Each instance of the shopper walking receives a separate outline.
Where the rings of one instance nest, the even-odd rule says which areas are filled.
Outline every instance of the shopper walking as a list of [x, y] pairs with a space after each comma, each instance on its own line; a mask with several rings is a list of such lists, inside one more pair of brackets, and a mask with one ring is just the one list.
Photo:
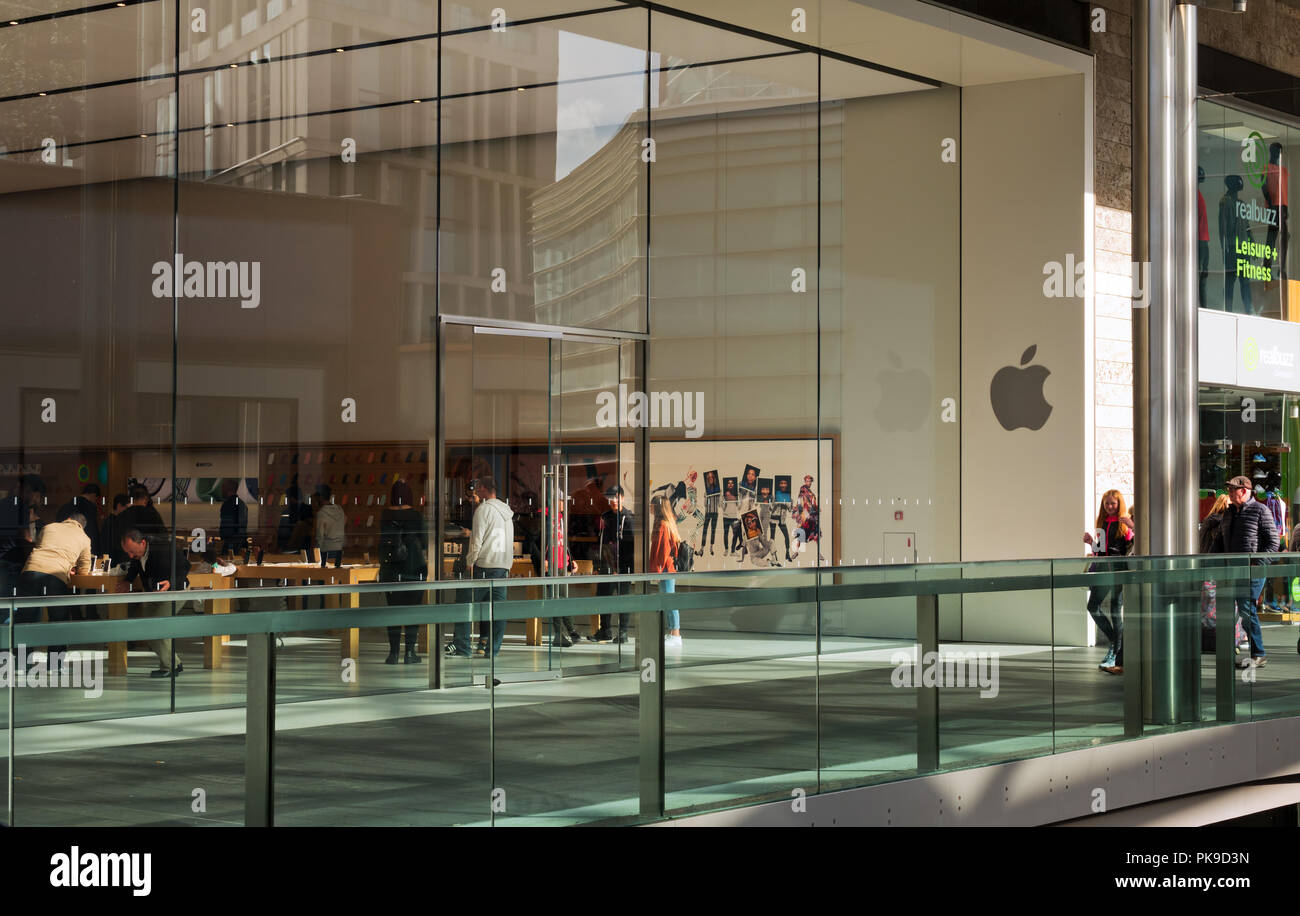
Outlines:
[[[1251, 480], [1244, 476], [1237, 476], [1228, 481], [1229, 506], [1222, 518], [1217, 546], [1221, 552], [1254, 554], [1276, 552], [1279, 540], [1271, 515], [1264, 505], [1253, 498]], [[1250, 658], [1242, 658], [1241, 667], [1261, 667], [1267, 663], [1256, 603], [1263, 588], [1265, 578], [1261, 576], [1232, 582], [1235, 605], [1243, 620], [1250, 645]]]
[[[652, 500], [651, 507], [653, 530], [650, 548], [649, 571], [653, 573], [676, 572], [675, 560], [681, 540], [677, 527], [675, 515], [668, 499], [658, 495]], [[682, 643], [680, 628], [680, 615], [677, 609], [666, 611], [666, 625], [665, 647], [680, 647]], [[676, 592], [674, 579], [665, 579], [660, 590], [670, 594]]]
[[[1134, 538], [1134, 524], [1119, 490], [1111, 489], [1103, 494], [1097, 515], [1095, 532], [1085, 532], [1082, 540], [1093, 548], [1094, 555], [1104, 557], [1122, 557], [1131, 554]], [[1098, 667], [1105, 672], [1118, 675], [1123, 673], [1123, 648], [1122, 641], [1123, 619], [1123, 599], [1122, 586], [1117, 583], [1091, 587], [1087, 607], [1088, 612], [1101, 632], [1107, 637], [1110, 647], [1106, 657]], [[1120, 560], [1095, 565], [1095, 571], [1111, 573], [1127, 569], [1128, 565]], [[1108, 596], [1110, 600], [1110, 614], [1109, 619], [1101, 609]]]
[[[399, 480], [393, 483], [390, 490], [390, 505], [381, 513], [379, 551], [380, 567], [378, 581], [383, 582], [403, 582], [426, 580], [428, 539], [423, 516], [413, 506], [413, 493], [407, 481]], [[420, 663], [421, 659], [416, 652], [419, 625], [388, 626], [389, 653], [385, 660], [386, 664], [398, 664], [402, 637], [405, 636], [405, 653], [401, 660], [408, 664]], [[413, 589], [387, 593], [388, 606], [411, 606], [420, 604], [425, 592]]]
[[[476, 491], [481, 503], [473, 514], [471, 536], [466, 557], [467, 565], [475, 579], [503, 579], [508, 577], [513, 560], [514, 531], [513, 526], [513, 512], [506, 503], [497, 498], [497, 485], [491, 476], [483, 476], [477, 482]], [[454, 624], [453, 641], [446, 651], [449, 656], [471, 657], [470, 642], [471, 624], [466, 621]], [[485, 653], [495, 657], [499, 652], [507, 628], [504, 619], [493, 619], [491, 628], [492, 640], [490, 647], [485, 647]], [[474, 601], [481, 602], [505, 600], [506, 590], [501, 585], [474, 589]]]

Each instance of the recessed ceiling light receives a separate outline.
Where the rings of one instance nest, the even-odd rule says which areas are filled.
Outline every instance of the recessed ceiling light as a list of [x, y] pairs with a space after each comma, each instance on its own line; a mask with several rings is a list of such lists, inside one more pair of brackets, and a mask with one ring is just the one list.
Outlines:
[[518, 87], [517, 91], [521, 92], [525, 91], [525, 87]]
[[127, 3], [121, 2], [117, 2], [116, 5], [118, 7], [125, 7]]
[[142, 138], [147, 138], [148, 135], [144, 133], [140, 134], [139, 136]]
[[8, 25], [15, 26], [19, 23], [18, 22], [14, 20], [10, 20]]
[[418, 104], [422, 101], [419, 99], [416, 99], [412, 100], [414, 104]]
[[342, 48], [336, 48], [336, 52], [341, 53], [345, 50]]
[[231, 63], [229, 66], [232, 68], [237, 68], [239, 64], [235, 63]]
[[37, 94], [41, 97], [44, 97], [48, 94], [45, 92], [41, 92]]
[[235, 126], [233, 122], [230, 122], [225, 125], [228, 127], [233, 127]]

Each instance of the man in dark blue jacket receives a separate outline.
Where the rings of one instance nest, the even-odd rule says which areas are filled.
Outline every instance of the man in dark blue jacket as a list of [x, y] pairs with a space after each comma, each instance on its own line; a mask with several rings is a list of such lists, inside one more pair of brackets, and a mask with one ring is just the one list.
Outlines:
[[[1271, 514], [1265, 505], [1253, 499], [1251, 480], [1244, 476], [1237, 476], [1228, 481], [1228, 493], [1231, 505], [1225, 510], [1220, 526], [1221, 550], [1227, 553], [1269, 553], [1278, 551], [1279, 540]], [[1242, 660], [1242, 667], [1261, 667], [1267, 662], [1262, 640], [1262, 632], [1257, 614], [1257, 602], [1265, 581], [1264, 577], [1234, 582], [1237, 607], [1243, 618], [1251, 649], [1251, 658]]]

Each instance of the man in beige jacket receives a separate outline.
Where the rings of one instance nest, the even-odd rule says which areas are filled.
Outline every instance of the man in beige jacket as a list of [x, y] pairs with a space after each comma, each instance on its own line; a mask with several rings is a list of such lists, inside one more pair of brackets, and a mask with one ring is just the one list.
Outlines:
[[[86, 518], [78, 512], [74, 512], [66, 520], [46, 525], [40, 532], [35, 547], [26, 562], [19, 578], [18, 594], [23, 597], [41, 597], [70, 594], [69, 577], [72, 572], [82, 574], [90, 572], [92, 563], [91, 542], [85, 530]], [[15, 618], [18, 623], [30, 623], [39, 620], [40, 608], [25, 608], [18, 611]], [[49, 621], [60, 622], [68, 619], [69, 606], [51, 606], [47, 608]], [[48, 647], [49, 659], [47, 666], [50, 670], [57, 670], [56, 656], [66, 653], [67, 645]]]

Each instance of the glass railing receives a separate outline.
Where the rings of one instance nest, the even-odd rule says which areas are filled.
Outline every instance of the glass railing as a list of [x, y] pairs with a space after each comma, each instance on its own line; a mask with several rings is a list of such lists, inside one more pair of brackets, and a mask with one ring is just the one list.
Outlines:
[[[1238, 556], [1057, 560], [451, 582], [188, 590], [181, 592], [6, 599], [0, 604], [8, 822], [17, 825], [506, 825], [626, 823], [800, 796], [1083, 748], [1179, 729], [1300, 714], [1300, 659], [1291, 609], [1266, 610], [1252, 651], [1250, 626], [1239, 637], [1230, 608], [1258, 591], [1288, 605], [1300, 553]], [[1116, 621], [1122, 657], [1107, 658]], [[1267, 665], [1248, 663], [1263, 648]]]

